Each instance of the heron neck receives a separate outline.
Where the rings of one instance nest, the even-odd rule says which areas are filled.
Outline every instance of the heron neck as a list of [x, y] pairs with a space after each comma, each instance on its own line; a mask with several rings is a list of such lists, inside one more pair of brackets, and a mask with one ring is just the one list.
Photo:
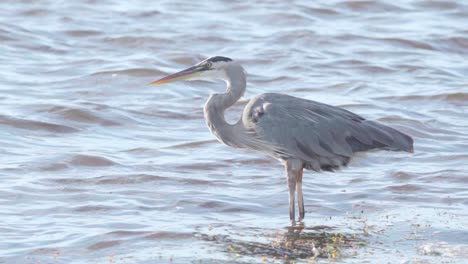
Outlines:
[[235, 104], [244, 94], [246, 89], [246, 80], [245, 75], [242, 71], [234, 76], [228, 72], [227, 76], [228, 76], [226, 81], [227, 87], [226, 92], [218, 95], [220, 99], [220, 107], [223, 111]]
[[246, 78], [242, 67], [239, 66], [226, 70], [226, 78], [227, 88], [225, 93], [219, 94], [212, 94], [205, 105], [204, 113], [207, 124], [211, 132], [222, 142], [228, 145], [234, 145], [229, 139], [232, 138], [231, 134], [233, 134], [234, 125], [229, 124], [225, 119], [224, 112], [227, 109], [237, 102], [244, 94], [246, 87]]

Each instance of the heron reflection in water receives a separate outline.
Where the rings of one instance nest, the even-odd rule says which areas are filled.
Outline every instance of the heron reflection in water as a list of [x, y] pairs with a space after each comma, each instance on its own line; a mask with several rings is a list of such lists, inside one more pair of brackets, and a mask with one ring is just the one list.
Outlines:
[[207, 59], [189, 68], [165, 77], [150, 84], [156, 85], [183, 80], [203, 80], [222, 79], [228, 84], [225, 92], [210, 95], [204, 107], [204, 114], [206, 122], [211, 132], [217, 137], [220, 142], [232, 147], [257, 151], [277, 159], [283, 163], [287, 180], [289, 192], [289, 214], [291, 221], [295, 221], [295, 205], [296, 191], [300, 221], [305, 216], [302, 186], [303, 169], [318, 171], [331, 171], [347, 165], [354, 153], [376, 149], [413, 152], [413, 142], [412, 138], [392, 128], [366, 119], [345, 109], [313, 101], [282, 94], [268, 93], [257, 95], [248, 102], [238, 122], [231, 124], [225, 120], [224, 112], [243, 96], [246, 89], [246, 77], [244, 69], [238, 62], [226, 57], [216, 56]]

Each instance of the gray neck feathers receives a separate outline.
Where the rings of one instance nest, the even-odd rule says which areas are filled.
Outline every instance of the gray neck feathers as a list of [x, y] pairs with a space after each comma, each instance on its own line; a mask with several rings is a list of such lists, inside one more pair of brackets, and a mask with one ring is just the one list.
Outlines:
[[205, 120], [211, 132], [222, 142], [228, 145], [236, 147], [238, 145], [234, 141], [235, 136], [233, 135], [235, 126], [226, 122], [224, 115], [224, 111], [240, 99], [244, 94], [246, 87], [246, 79], [243, 68], [239, 65], [233, 64], [226, 68], [226, 77], [227, 89], [225, 93], [219, 94], [212, 94], [206, 103], [204, 109]]

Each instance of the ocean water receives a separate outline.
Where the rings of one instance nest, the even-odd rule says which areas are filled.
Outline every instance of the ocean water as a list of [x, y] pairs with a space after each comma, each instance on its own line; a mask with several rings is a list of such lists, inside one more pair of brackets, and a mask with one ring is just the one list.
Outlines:
[[[468, 258], [468, 4], [464, 1], [395, 0], [271, 1], [130, 1], [6, 1], [0, 3], [0, 243], [0, 263], [392, 263], [464, 263]], [[333, 173], [304, 171], [304, 188], [306, 217], [302, 224], [292, 227], [289, 221], [286, 180], [281, 163], [260, 154], [233, 149], [218, 143], [205, 126], [202, 109], [208, 94], [224, 91], [224, 84], [216, 82], [183, 82], [154, 87], [147, 84], [165, 75], [186, 68], [213, 54], [240, 60], [248, 73], [247, 94], [227, 114], [228, 121], [235, 121], [249, 98], [259, 93], [277, 92], [339, 106], [407, 133], [415, 139], [415, 153], [376, 151], [360, 155], [346, 168]]]

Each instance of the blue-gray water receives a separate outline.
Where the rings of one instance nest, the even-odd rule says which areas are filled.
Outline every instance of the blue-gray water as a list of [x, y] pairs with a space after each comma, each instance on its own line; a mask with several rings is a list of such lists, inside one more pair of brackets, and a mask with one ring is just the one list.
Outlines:
[[[283, 263], [295, 258], [298, 263], [308, 263], [312, 249], [302, 255], [294, 251], [295, 242], [309, 236], [316, 247], [327, 247], [316, 235], [324, 232], [334, 238], [343, 234], [353, 240], [337, 247], [339, 254], [325, 253], [315, 262], [365, 263], [461, 263], [468, 258], [468, 28], [468, 3], [461, 1], [398, 0], [392, 1], [306, 1], [130, 1], [7, 1], [0, 4], [0, 263]], [[362, 155], [347, 168], [335, 173], [304, 172], [306, 215], [303, 229], [298, 236], [289, 226], [286, 182], [281, 164], [259, 154], [232, 149], [217, 142], [204, 125], [202, 107], [209, 94], [224, 91], [223, 83], [191, 82], [152, 87], [147, 84], [164, 75], [189, 66], [211, 55], [227, 56], [242, 62], [248, 73], [248, 90], [245, 98], [226, 116], [234, 121], [249, 97], [262, 92], [278, 92], [340, 106], [408, 133], [415, 139], [415, 154], [379, 151]]]

